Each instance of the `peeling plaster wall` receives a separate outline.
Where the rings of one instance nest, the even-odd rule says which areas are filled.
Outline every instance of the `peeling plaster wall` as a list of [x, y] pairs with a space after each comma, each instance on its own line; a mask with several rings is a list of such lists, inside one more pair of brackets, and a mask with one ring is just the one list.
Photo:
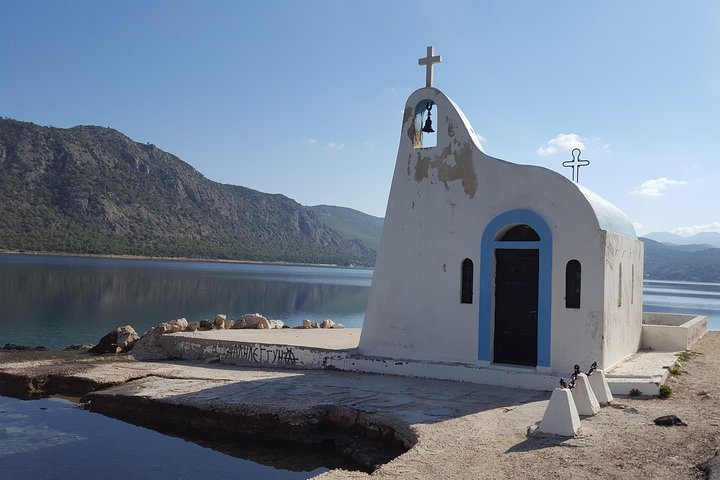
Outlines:
[[[454, 103], [437, 89], [425, 87], [413, 93], [407, 102], [399, 149], [380, 247], [358, 350], [364, 354], [403, 358], [478, 364], [479, 300], [479, 283], [481, 239], [486, 225], [497, 216], [514, 209], [530, 210], [541, 216], [552, 231], [551, 365], [552, 371], [571, 372], [575, 363], [596, 360], [603, 364], [605, 267], [606, 251], [603, 233], [591, 205], [575, 184], [555, 172], [539, 167], [513, 164], [485, 155], [470, 124]], [[437, 147], [413, 148], [416, 139], [414, 109], [422, 100], [431, 100], [437, 105], [438, 113], [434, 126], [437, 133]], [[580, 260], [582, 267], [581, 309], [565, 309], [565, 264], [572, 259]], [[460, 304], [461, 262], [470, 257], [474, 265], [473, 304]], [[636, 304], [642, 303], [638, 294]], [[636, 274], [642, 274], [641, 265]]]

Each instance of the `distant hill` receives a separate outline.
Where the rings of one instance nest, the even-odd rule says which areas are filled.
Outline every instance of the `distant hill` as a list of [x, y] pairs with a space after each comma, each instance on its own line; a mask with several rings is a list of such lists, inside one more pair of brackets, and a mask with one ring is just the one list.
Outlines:
[[645, 246], [644, 267], [645, 277], [649, 279], [676, 280], [708, 282], [720, 282], [720, 248], [702, 248], [702, 246], [681, 246], [664, 244], [654, 240], [640, 237]]
[[358, 240], [368, 247], [376, 251], [379, 245], [379, 241], [382, 231], [384, 219], [363, 213], [359, 211], [344, 207], [325, 205], [309, 207], [320, 219], [334, 230], [350, 240]]
[[89, 126], [60, 129], [0, 118], [0, 250], [8, 250], [185, 257], [343, 264], [374, 265], [376, 251], [361, 240], [342, 235], [324, 223], [315, 212], [282, 195], [271, 195], [243, 187], [217, 183], [207, 179], [187, 163], [153, 145], [137, 143], [114, 129]]
[[[373, 266], [384, 220], [349, 208], [325, 205], [304, 207], [288, 197], [263, 193], [244, 187], [211, 182], [182, 160], [149, 144], [139, 144], [113, 129], [89, 126], [60, 129], [0, 118], [0, 250], [9, 250], [132, 255], [366, 265]], [[720, 247], [720, 233], [707, 232], [686, 238], [664, 232], [657, 232], [641, 239], [645, 244], [645, 277], [656, 279], [720, 282]]]
[[653, 232], [644, 236], [644, 237], [658, 242], [679, 245], [706, 245], [709, 247], [720, 248], [720, 233], [716, 232], [703, 232], [687, 237], [682, 236], [668, 232]]

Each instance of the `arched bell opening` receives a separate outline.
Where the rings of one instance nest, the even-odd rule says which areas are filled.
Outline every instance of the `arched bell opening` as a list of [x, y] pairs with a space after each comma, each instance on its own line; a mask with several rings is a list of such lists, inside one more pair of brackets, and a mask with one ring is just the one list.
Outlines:
[[431, 148], [437, 146], [437, 125], [438, 113], [437, 106], [432, 100], [424, 99], [417, 103], [414, 110], [414, 118], [415, 116], [414, 126], [413, 147], [417, 149], [420, 148]]

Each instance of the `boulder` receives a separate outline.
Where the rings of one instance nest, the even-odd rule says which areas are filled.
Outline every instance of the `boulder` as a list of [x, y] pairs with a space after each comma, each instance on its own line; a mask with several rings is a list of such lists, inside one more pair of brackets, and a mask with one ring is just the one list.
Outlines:
[[315, 322], [310, 321], [312, 320], [306, 319], [304, 320], [303, 321], [303, 328], [309, 329], [310, 328], [319, 328], [318, 324]]
[[224, 324], [224, 328], [226, 329], [230, 329], [234, 328], [235, 322], [234, 320], [225, 320]]
[[199, 326], [199, 323], [197, 322], [189, 322], [187, 328], [188, 331], [194, 331], [198, 330]]
[[128, 325], [114, 330], [102, 337], [98, 344], [88, 350], [91, 353], [119, 353], [126, 352], [132, 349], [134, 345], [140, 338], [132, 327]]
[[153, 333], [161, 335], [170, 332], [170, 327], [168, 323], [161, 323], [153, 328]]
[[176, 333], [182, 331], [181, 326], [176, 323], [170, 322], [166, 322], [166, 326], [167, 332], [165, 333]]
[[186, 318], [183, 317], [176, 320], [171, 321], [170, 323], [172, 323], [176, 325], [180, 328], [180, 331], [186, 331], [189, 323]]
[[269, 324], [271, 329], [282, 329], [284, 326], [284, 322], [281, 320], [268, 320]]
[[208, 320], [202, 320], [199, 324], [198, 330], [212, 330], [213, 328], [213, 323]]
[[236, 323], [234, 328], [253, 329], [270, 329], [270, 324], [266, 317], [263, 316], [258, 313], [252, 314], [246, 314], [240, 317]]
[[213, 327], [216, 329], [224, 329], [225, 325], [226, 315], [222, 314], [218, 314], [215, 318], [213, 323]]
[[336, 329], [341, 329], [345, 328], [343, 324], [337, 323], [336, 323], [331, 327], [329, 328]]
[[187, 330], [188, 325], [188, 321], [184, 318], [177, 319], [162, 323], [153, 328], [154, 333], [159, 334], [173, 333], [180, 332]]
[[335, 323], [334, 321], [330, 319], [326, 319], [321, 322], [319, 326], [321, 328], [334, 328], [332, 327], [336, 324]]
[[119, 334], [116, 341], [117, 347], [121, 349], [121, 351], [129, 351], [133, 346], [139, 339], [139, 335], [135, 332], [126, 331]]

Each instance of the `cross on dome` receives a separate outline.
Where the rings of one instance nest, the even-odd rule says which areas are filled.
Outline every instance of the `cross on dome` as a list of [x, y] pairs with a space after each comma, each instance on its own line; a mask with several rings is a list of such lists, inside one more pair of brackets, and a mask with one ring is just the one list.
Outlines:
[[565, 167], [572, 168], [573, 174], [572, 174], [574, 182], [579, 183], [579, 173], [580, 167], [584, 166], [588, 166], [590, 164], [589, 160], [580, 159], [581, 150], [578, 148], [574, 148], [571, 153], [572, 155], [572, 160], [566, 161], [561, 164]]
[[443, 58], [439, 55], [435, 56], [434, 53], [434, 46], [427, 46], [427, 56], [418, 60], [418, 64], [426, 66], [426, 87], [432, 87], [433, 81], [433, 65], [436, 63], [441, 63]]

